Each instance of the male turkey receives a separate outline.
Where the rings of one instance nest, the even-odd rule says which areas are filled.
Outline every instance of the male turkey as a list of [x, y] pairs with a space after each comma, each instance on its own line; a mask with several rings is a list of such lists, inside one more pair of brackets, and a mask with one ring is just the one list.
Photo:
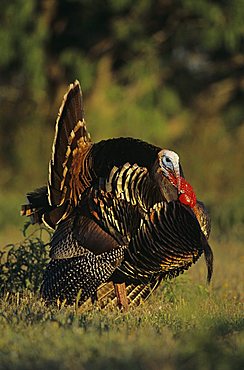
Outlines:
[[210, 282], [212, 271], [212, 251], [207, 241], [210, 230], [210, 220], [203, 203], [197, 201], [193, 189], [184, 178], [178, 155], [172, 151], [160, 148], [137, 139], [129, 138], [118, 138], [92, 143], [85, 125], [82, 97], [79, 82], [70, 85], [61, 107], [57, 120], [51, 160], [49, 167], [49, 178], [48, 185], [26, 195], [30, 204], [22, 206], [22, 215], [31, 216], [32, 222], [44, 222], [55, 230], [51, 241], [50, 262], [43, 276], [42, 295], [47, 301], [65, 300], [71, 305], [78, 297], [81, 304], [89, 298], [95, 300], [102, 296], [114, 297], [109, 281], [115, 283], [115, 291], [120, 305], [127, 305], [126, 293], [130, 296], [129, 301], [137, 301], [147, 298], [163, 279], [173, 277], [187, 269], [204, 253], [208, 269], [208, 278]]

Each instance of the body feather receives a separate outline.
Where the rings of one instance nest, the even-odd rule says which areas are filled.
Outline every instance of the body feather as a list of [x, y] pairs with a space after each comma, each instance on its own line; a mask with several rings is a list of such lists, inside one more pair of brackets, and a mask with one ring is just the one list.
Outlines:
[[[198, 201], [193, 209], [179, 202], [175, 184], [163, 175], [160, 166], [162, 149], [151, 144], [132, 138], [118, 138], [105, 140], [92, 144], [85, 122], [82, 96], [79, 83], [75, 80], [65, 96], [58, 115], [49, 169], [48, 185], [27, 194], [28, 204], [23, 206], [20, 214], [31, 217], [33, 223], [44, 222], [55, 230], [51, 241], [50, 262], [44, 276], [42, 287], [42, 295], [48, 301], [53, 302], [58, 299], [65, 300], [70, 304], [79, 299], [80, 305], [97, 299], [103, 307], [114, 304], [117, 298], [118, 304], [138, 304], [149, 296], [163, 279], [174, 277], [188, 269], [204, 253], [208, 270], [208, 280], [211, 280], [213, 260], [212, 252], [207, 240], [210, 232], [210, 219], [203, 203]], [[183, 171], [179, 164], [180, 175], [183, 179]]]

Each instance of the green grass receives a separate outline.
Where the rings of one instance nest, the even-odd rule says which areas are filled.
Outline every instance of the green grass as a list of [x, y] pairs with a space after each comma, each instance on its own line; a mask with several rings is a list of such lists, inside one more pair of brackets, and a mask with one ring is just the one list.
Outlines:
[[242, 246], [238, 244], [213, 245], [215, 256], [215, 270], [211, 287], [205, 285], [206, 269], [202, 259], [190, 271], [171, 282], [166, 282], [146, 303], [125, 313], [115, 310], [100, 310], [96, 306], [92, 311], [80, 313], [75, 307], [65, 308], [47, 307], [32, 289], [13, 293], [4, 291], [0, 303], [0, 369], [62, 369], [73, 370], [77, 369], [98, 370], [103, 369], [140, 370], [144, 369], [155, 370], [163, 369], [170, 370], [200, 370], [232, 370], [244, 368], [244, 341], [243, 278], [241, 274]]

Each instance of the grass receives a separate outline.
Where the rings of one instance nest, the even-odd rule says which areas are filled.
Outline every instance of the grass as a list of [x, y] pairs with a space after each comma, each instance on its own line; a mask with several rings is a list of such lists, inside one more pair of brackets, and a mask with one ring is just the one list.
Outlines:
[[189, 272], [170, 282], [165, 282], [149, 300], [140, 306], [125, 313], [115, 310], [100, 310], [96, 307], [89, 312], [81, 313], [74, 307], [65, 308], [47, 307], [29, 284], [29, 290], [23, 289], [19, 293], [13, 284], [14, 293], [9, 291], [2, 294], [0, 305], [0, 369], [62, 369], [73, 370], [77, 369], [98, 370], [103, 369], [140, 370], [144, 369], [155, 370], [163, 369], [170, 370], [210, 370], [244, 369], [243, 277], [241, 273], [242, 245], [234, 243], [213, 245], [215, 256], [215, 271], [211, 287], [205, 285], [206, 272], [204, 261], [199, 261]]

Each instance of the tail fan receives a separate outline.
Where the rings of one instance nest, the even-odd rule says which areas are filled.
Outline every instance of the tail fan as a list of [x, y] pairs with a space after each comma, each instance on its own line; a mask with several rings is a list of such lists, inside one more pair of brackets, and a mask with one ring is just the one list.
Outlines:
[[[83, 101], [79, 82], [75, 81], [69, 88], [68, 92], [65, 94], [62, 105], [61, 105], [56, 123], [56, 129], [52, 152], [52, 158], [49, 165], [48, 197], [50, 205], [58, 208], [66, 203], [70, 205], [76, 206], [80, 195], [89, 184], [90, 180], [88, 161], [87, 156], [92, 145], [89, 134], [87, 131], [84, 118]], [[61, 214], [61, 220], [69, 213], [70, 207], [63, 208], [63, 214]], [[59, 222], [60, 214], [57, 214], [56, 222]]]
[[79, 200], [80, 195], [90, 183], [91, 179], [89, 161], [89, 152], [92, 146], [89, 133], [87, 131], [85, 124], [82, 95], [79, 82], [77, 80], [69, 86], [69, 90], [65, 95], [57, 117], [55, 135], [53, 144], [52, 155], [49, 165], [49, 177], [48, 186], [39, 189], [27, 195], [28, 204], [22, 206], [21, 215], [31, 216], [32, 223], [39, 223], [43, 222], [54, 228], [57, 223], [69, 214], [72, 206], [76, 206]]

